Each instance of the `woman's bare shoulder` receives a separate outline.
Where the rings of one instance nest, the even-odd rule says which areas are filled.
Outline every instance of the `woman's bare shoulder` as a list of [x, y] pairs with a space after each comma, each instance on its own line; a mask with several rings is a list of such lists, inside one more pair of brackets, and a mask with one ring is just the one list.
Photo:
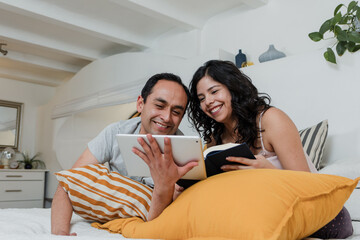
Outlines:
[[294, 124], [293, 122], [290, 118], [285, 112], [280, 109], [273, 107], [272, 107], [265, 111], [264, 113], [261, 120], [262, 126], [264, 128], [282, 127], [292, 126], [293, 128]]

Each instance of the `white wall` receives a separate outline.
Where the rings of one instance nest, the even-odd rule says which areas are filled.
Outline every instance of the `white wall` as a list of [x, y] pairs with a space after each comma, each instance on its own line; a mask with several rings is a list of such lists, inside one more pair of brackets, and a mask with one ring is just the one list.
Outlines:
[[318, 50], [310, 53], [300, 54], [293, 56], [263, 63], [258, 65], [243, 68], [243, 72], [252, 78], [259, 91], [268, 93], [272, 99], [272, 104], [285, 111], [293, 120], [300, 130], [313, 125], [325, 119], [328, 119], [329, 125], [329, 129], [327, 141], [325, 148], [325, 162], [332, 162], [340, 159], [356, 157], [360, 159], [360, 124], [358, 120], [360, 117], [360, 96], [358, 92], [360, 85], [358, 74], [360, 67], [360, 54], [345, 54], [337, 65], [332, 64], [325, 61], [322, 56], [322, 51]]
[[[176, 56], [170, 56], [155, 54], [133, 53], [125, 53], [123, 54], [119, 54], [93, 62], [81, 70], [68, 82], [59, 87], [58, 92], [54, 100], [56, 104], [60, 104], [66, 102], [79, 98], [85, 97], [102, 91], [106, 92], [116, 87], [126, 87], [133, 82], [137, 82], [141, 85], [151, 76], [156, 73], [163, 72], [172, 72], [176, 73], [181, 71], [184, 59]], [[141, 88], [137, 91], [140, 93]]]
[[23, 109], [21, 122], [21, 126], [19, 147], [19, 151], [27, 151], [31, 154], [36, 153], [37, 149], [36, 142], [36, 138], [38, 133], [37, 128], [37, 123], [39, 119], [38, 112], [38, 108], [46, 103], [53, 97], [55, 92], [55, 88], [51, 87], [28, 83], [2, 78], [0, 78], [0, 88], [1, 92], [0, 99], [5, 100], [23, 103]]
[[85, 112], [80, 112], [67, 117], [65, 117], [58, 119], [51, 119], [51, 116], [54, 105], [51, 100], [47, 105], [41, 107], [39, 111], [44, 118], [39, 122], [40, 128], [39, 127], [40, 132], [38, 140], [42, 155], [46, 161], [47, 167], [50, 171], [48, 175], [46, 189], [46, 198], [52, 198], [55, 192], [58, 183], [55, 177], [54, 173], [62, 170], [71, 168], [72, 166], [81, 154], [86, 148], [89, 141], [93, 138], [105, 127], [109, 124], [123, 119], [127, 119], [135, 109], [135, 103], [124, 104], [119, 106], [112, 106], [89, 110]]
[[[314, 43], [307, 37], [308, 33], [316, 31], [325, 20], [331, 17], [333, 10], [340, 1], [334, 0], [269, 0], [268, 4], [256, 9], [237, 8], [212, 19], [202, 29], [180, 34], [160, 36], [153, 48], [144, 53], [130, 53], [117, 55], [94, 62], [83, 69], [71, 80], [57, 89], [54, 99], [40, 109], [44, 117], [43, 121], [38, 123], [42, 126], [39, 142], [42, 150], [47, 157], [52, 173], [61, 169], [58, 157], [69, 159], [68, 164], [84, 149], [84, 137], [81, 141], [81, 147], [77, 143], [72, 156], [66, 155], [55, 143], [66, 142], [74, 122], [80, 119], [81, 111], [103, 105], [108, 106], [121, 102], [123, 97], [129, 102], [136, 100], [136, 91], [130, 91], [129, 96], [118, 96], [111, 90], [121, 88], [122, 84], [136, 82], [138, 86], [138, 93], [146, 79], [155, 73], [162, 72], [172, 72], [181, 76], [185, 83], [188, 84], [195, 70], [206, 60], [225, 57], [219, 49], [223, 49], [235, 55], [240, 47], [255, 65], [243, 69], [253, 80], [260, 90], [268, 92], [273, 99], [273, 103], [284, 110], [292, 117], [299, 128], [315, 124], [318, 121], [328, 118], [330, 126], [330, 137], [343, 135], [358, 130], [357, 120], [360, 116], [356, 91], [360, 86], [356, 80], [359, 56], [348, 55], [338, 59], [339, 63], [337, 66], [327, 63], [322, 57], [322, 51], [330, 44], [325, 42]], [[267, 50], [269, 44], [275, 44], [276, 48], [284, 52], [288, 57], [261, 64], [257, 61], [259, 55]], [[51, 120], [55, 107], [65, 112], [75, 105], [81, 110], [67, 117]], [[52, 197], [57, 183], [52, 176], [47, 192], [47, 197]], [[194, 134], [190, 128], [188, 122], [184, 121], [180, 127], [188, 134]], [[352, 138], [351, 148], [357, 149], [360, 144], [356, 133]], [[102, 102], [101, 95], [110, 92], [115, 94]], [[104, 117], [96, 123], [99, 128], [108, 120]], [[80, 105], [81, 101], [94, 99], [97, 101], [87, 101], [85, 105]], [[86, 138], [91, 138], [96, 132], [92, 131]], [[348, 146], [342, 150], [351, 154]], [[340, 153], [332, 153], [333, 157], [340, 157]], [[355, 112], [355, 118], [346, 118]], [[341, 100], [337, 102], [335, 95]], [[329, 145], [334, 147], [334, 141]], [[347, 87], [351, 90], [349, 95]]]
[[171, 54], [187, 58], [191, 58], [211, 52], [216, 51], [220, 48], [236, 55], [240, 48], [246, 54], [249, 61], [259, 64], [258, 57], [267, 50], [270, 44], [274, 44], [277, 49], [284, 52], [287, 56], [291, 56], [310, 52], [330, 46], [333, 40], [322, 41], [315, 43], [307, 36], [311, 32], [318, 31], [322, 23], [331, 17], [336, 6], [341, 3], [348, 4], [351, 0], [269, 0], [267, 4], [255, 9], [246, 8], [246, 6], [233, 9], [223, 14], [214, 17], [207, 22], [203, 29], [195, 31], [191, 31], [185, 34], [179, 34], [177, 40], [172, 36], [161, 36], [158, 40], [158, 42], [151, 51], [164, 54]]
[[57, 125], [54, 137], [54, 142], [53, 144], [57, 159], [62, 160], [60, 164], [63, 169], [68, 169], [72, 167], [74, 163], [86, 148], [88, 142], [92, 139], [109, 124], [122, 120], [128, 119], [136, 110], [136, 105], [135, 101], [130, 103], [113, 106], [98, 108], [75, 114], [70, 117], [66, 117], [60, 121], [54, 120]]
[[[209, 20], [203, 29], [199, 30], [197, 35], [192, 32], [181, 35], [181, 39], [191, 39], [198, 44], [200, 49], [189, 52], [194, 46], [181, 45], [171, 37], [162, 36], [161, 43], [153, 52], [165, 53], [167, 49], [173, 49], [171, 53], [194, 58], [199, 54], [203, 56], [211, 52], [221, 49], [236, 55], [240, 48], [247, 56], [247, 60], [252, 61], [256, 65], [241, 69], [250, 76], [257, 87], [261, 90], [270, 94], [273, 100], [273, 104], [283, 109], [291, 116], [298, 127], [302, 128], [313, 124], [324, 119], [329, 119], [329, 140], [326, 155], [330, 161], [340, 157], [345, 151], [347, 158], [353, 153], [360, 155], [358, 135], [357, 131], [360, 127], [356, 122], [359, 116], [358, 94], [356, 93], [360, 86], [358, 74], [360, 53], [351, 54], [347, 53], [342, 57], [337, 57], [338, 65], [327, 63], [323, 57], [323, 52], [335, 42], [331, 39], [314, 43], [308, 36], [309, 32], [318, 31], [323, 22], [333, 16], [333, 12], [336, 6], [341, 3], [348, 4], [350, 0], [341, 1], [337, 0], [269, 0], [267, 4], [256, 9], [238, 8], [217, 16]], [[257, 58], [267, 50], [270, 44], [274, 44], [277, 49], [285, 53], [288, 57], [260, 64]], [[335, 151], [334, 146], [341, 142], [337, 149], [343, 148], [343, 151]]]
[[227, 51], [237, 53], [238, 49], [242, 49], [244, 53], [248, 55], [250, 61], [257, 63], [259, 55], [268, 49], [269, 44], [274, 44], [277, 49], [284, 52], [287, 56], [291, 56], [313, 51], [330, 44], [323, 41], [316, 43], [309, 39], [308, 34], [311, 32], [318, 31], [322, 23], [331, 17], [336, 6], [340, 3], [346, 3], [351, 1], [327, 0], [269, 0], [268, 4], [253, 10], [243, 11], [243, 14], [238, 14], [234, 11], [227, 16], [215, 17], [207, 24], [203, 31], [202, 38], [202, 52], [206, 52], [210, 49], [218, 48], [222, 48]]

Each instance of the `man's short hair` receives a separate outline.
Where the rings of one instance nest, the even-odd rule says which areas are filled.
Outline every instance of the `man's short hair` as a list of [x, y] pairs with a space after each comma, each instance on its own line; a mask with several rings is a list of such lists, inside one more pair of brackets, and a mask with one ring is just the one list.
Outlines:
[[174, 74], [170, 73], [160, 73], [152, 76], [146, 83], [141, 92], [141, 95], [144, 101], [144, 103], [146, 102], [147, 98], [152, 92], [153, 87], [154, 87], [159, 80], [163, 80], [172, 81], [177, 83], [181, 85], [186, 93], [187, 97], [187, 101], [186, 108], [188, 104], [190, 99], [190, 93], [188, 89], [183, 83], [180, 77]]

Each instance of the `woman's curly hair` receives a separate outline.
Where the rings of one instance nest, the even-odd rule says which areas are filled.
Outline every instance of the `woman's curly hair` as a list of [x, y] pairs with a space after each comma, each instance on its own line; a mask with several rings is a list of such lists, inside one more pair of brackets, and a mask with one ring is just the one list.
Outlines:
[[189, 106], [189, 117], [198, 132], [204, 139], [206, 143], [210, 143], [213, 137], [217, 145], [218, 144], [222, 144], [221, 136], [224, 131], [224, 124], [217, 122], [208, 116], [202, 111], [197, 93], [197, 85], [204, 76], [208, 76], [227, 87], [231, 94], [231, 99], [233, 115], [237, 120], [237, 124], [233, 131], [238, 133], [238, 137], [237, 142], [245, 142], [250, 146], [254, 148], [258, 148], [255, 144], [259, 131], [261, 131], [256, 124], [256, 117], [261, 111], [265, 111], [271, 107], [270, 104], [271, 100], [268, 94], [258, 92], [257, 88], [252, 84], [251, 79], [244, 74], [230, 61], [211, 60], [202, 65], [194, 74], [190, 86], [191, 100]]

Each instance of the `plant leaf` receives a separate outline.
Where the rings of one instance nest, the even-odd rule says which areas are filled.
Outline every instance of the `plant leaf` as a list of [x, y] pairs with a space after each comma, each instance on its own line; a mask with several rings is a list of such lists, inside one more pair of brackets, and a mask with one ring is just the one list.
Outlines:
[[326, 21], [321, 25], [319, 32], [319, 33], [323, 35], [326, 31], [330, 30], [331, 22], [332, 20], [330, 19]]
[[21, 154], [23, 158], [24, 163], [28, 163], [27, 162], [29, 159], [29, 157], [27, 153], [21, 152]]
[[338, 13], [339, 9], [343, 6], [346, 6], [344, 4], [340, 4], [335, 8], [334, 12], [334, 16]]
[[349, 41], [347, 44], [347, 48], [349, 52], [354, 52], [356, 44], [353, 42]]
[[349, 42], [350, 41], [357, 43], [360, 43], [360, 33], [356, 32], [349, 32], [348, 35]]
[[350, 2], [350, 4], [348, 6], [347, 12], [349, 13], [357, 6], [357, 2], [355, 1], [354, 1]]
[[39, 152], [35, 154], [30, 160], [30, 161], [34, 161], [40, 154]]
[[346, 16], [343, 16], [341, 20], [340, 20], [338, 24], [343, 24], [341, 25], [348, 24], [348, 22], [350, 18], [347, 14]]
[[339, 22], [342, 18], [342, 16], [341, 12], [340, 12], [336, 14], [333, 19], [333, 24], [335, 24]]
[[35, 163], [40, 166], [40, 167], [45, 169], [46, 167], [45, 163], [41, 160], [33, 160], [32, 164], [33, 163]]
[[317, 42], [323, 39], [323, 35], [321, 33], [317, 32], [313, 32], [308, 35], [310, 39], [316, 42]]
[[339, 41], [348, 41], [347, 35], [345, 31], [343, 31], [338, 25], [337, 27], [336, 25], [335, 30], [334, 32], [336, 36]]
[[360, 22], [360, 7], [357, 8], [356, 16]]
[[336, 64], [336, 60], [335, 55], [332, 49], [331, 48], [327, 48], [327, 50], [324, 54], [324, 58], [328, 61], [332, 63]]
[[355, 52], [359, 50], [360, 50], [360, 45], [356, 45], [353, 50], [353, 52]]
[[346, 46], [347, 42], [343, 41], [339, 41], [336, 47], [336, 51], [338, 55], [338, 56], [342, 56], [346, 50]]

